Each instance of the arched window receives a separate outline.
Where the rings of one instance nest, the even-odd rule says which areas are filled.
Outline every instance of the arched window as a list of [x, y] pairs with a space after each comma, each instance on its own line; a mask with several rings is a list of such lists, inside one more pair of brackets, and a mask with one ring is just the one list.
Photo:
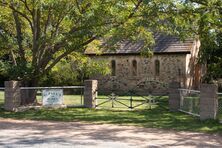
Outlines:
[[178, 76], [181, 77], [181, 69], [179, 67], [178, 72]]
[[155, 75], [158, 76], [160, 75], [160, 61], [159, 60], [155, 60]]
[[134, 60], [132, 62], [132, 74], [133, 76], [137, 76], [137, 62], [138, 61]]
[[117, 61], [113, 60], [111, 62], [111, 70], [112, 70], [111, 74], [112, 76], [116, 76], [116, 62]]

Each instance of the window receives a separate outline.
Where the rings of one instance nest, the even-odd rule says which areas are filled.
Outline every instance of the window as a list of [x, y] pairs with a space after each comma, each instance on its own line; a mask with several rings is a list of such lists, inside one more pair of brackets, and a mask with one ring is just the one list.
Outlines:
[[158, 76], [160, 75], [160, 61], [159, 60], [155, 60], [155, 75]]
[[115, 60], [112, 60], [111, 63], [111, 70], [112, 70], [111, 74], [112, 76], [116, 76], [116, 64]]
[[178, 76], [181, 77], [181, 69], [179, 67], [178, 72]]
[[138, 61], [134, 60], [132, 62], [132, 74], [133, 76], [137, 76], [137, 62]]

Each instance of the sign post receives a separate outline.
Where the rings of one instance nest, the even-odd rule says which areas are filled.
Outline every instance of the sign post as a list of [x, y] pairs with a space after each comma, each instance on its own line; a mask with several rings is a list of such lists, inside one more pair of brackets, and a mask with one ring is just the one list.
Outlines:
[[48, 107], [62, 107], [63, 105], [63, 89], [44, 89], [42, 93], [43, 102], [43, 106]]

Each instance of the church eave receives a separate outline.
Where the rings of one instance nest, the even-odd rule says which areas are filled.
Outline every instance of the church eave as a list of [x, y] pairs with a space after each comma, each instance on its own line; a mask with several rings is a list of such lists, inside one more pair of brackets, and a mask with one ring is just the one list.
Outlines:
[[[85, 53], [85, 55], [92, 56], [122, 56], [137, 55], [141, 55], [141, 53], [105, 53], [101, 54], [89, 53]], [[154, 52], [154, 55], [159, 55], [174, 54], [190, 54], [190, 51], [182, 51], [180, 52]]]

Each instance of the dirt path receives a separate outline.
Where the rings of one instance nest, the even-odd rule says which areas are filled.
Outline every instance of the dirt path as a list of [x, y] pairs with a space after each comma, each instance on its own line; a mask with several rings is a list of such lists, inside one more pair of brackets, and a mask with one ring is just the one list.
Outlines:
[[65, 147], [84, 147], [102, 147], [106, 148], [113, 147], [117, 148], [134, 147], [149, 147], [153, 148], [162, 147], [222, 147], [222, 137], [215, 135], [206, 134], [190, 132], [182, 132], [168, 131], [156, 129], [142, 128], [131, 126], [121, 126], [105, 124], [100, 124], [102, 125], [95, 124], [76, 122], [60, 122], [38, 121], [18, 120], [4, 119], [0, 119], [0, 147]]

